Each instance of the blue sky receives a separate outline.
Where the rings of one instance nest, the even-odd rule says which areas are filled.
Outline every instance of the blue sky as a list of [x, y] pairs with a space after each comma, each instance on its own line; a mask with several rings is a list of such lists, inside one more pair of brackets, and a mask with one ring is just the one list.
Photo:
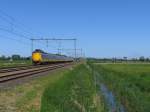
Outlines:
[[[150, 56], [150, 1], [146, 0], [0, 0], [0, 28], [10, 29], [8, 30], [20, 33], [26, 35], [30, 38], [36, 37], [63, 38], [78, 38], [78, 47], [83, 49], [86, 55], [92, 57], [120, 57], [127, 56], [129, 57]], [[26, 56], [30, 55], [30, 41], [21, 37], [15, 35], [2, 30], [0, 30], [0, 39], [1, 37], [0, 46], [0, 55], [4, 54], [9, 55], [16, 53]], [[35, 48], [40, 48], [50, 52], [54, 52], [53, 49], [57, 48], [57, 44], [52, 41], [48, 48], [44, 46], [45, 42], [40, 43], [42, 44], [37, 44]], [[67, 48], [73, 47], [68, 43], [64, 43], [67, 45], [61, 45]], [[8, 20], [18, 27], [15, 27], [7, 22]], [[5, 14], [13, 17], [16, 20], [13, 20]], [[31, 34], [27, 34], [27, 31], [32, 33]], [[9, 19], [6, 21], [5, 19]], [[22, 32], [25, 30], [26, 32]]]

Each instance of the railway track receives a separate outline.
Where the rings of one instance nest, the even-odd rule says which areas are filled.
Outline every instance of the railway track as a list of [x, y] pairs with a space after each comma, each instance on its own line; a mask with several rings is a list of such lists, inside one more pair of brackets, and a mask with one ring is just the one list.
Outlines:
[[[7, 72], [6, 73], [7, 69], [5, 72], [0, 73], [0, 83], [4, 83], [10, 81], [18, 79], [25, 77], [26, 77], [38, 74], [44, 72], [52, 70], [59, 68], [66, 67], [64, 66], [71, 65], [71, 63], [62, 63], [64, 64], [59, 64], [49, 65], [41, 66], [30, 68], [30, 66], [27, 70], [27, 68], [20, 68], [22, 69], [18, 68], [20, 69], [14, 68], [12, 72], [11, 70]], [[15, 70], [16, 69], [18, 70]]]
[[14, 67], [4, 68], [0, 68], [0, 73], [3, 73], [16, 71], [23, 70], [35, 67], [31, 65], [28, 66], [24, 66]]
[[35, 68], [45, 66], [49, 66], [47, 65], [35, 65], [37, 66], [31, 65], [27, 65], [29, 66], [22, 66], [14, 67], [4, 68], [0, 68], [0, 73], [5, 73], [10, 72], [23, 70]]

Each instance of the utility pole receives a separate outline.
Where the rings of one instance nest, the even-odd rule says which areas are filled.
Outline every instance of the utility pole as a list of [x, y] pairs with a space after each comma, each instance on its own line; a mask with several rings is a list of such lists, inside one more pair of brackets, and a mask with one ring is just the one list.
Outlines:
[[31, 39], [31, 54], [33, 51], [33, 39]]
[[48, 46], [48, 40], [46, 40], [47, 48]]
[[61, 41], [57, 44], [59, 44], [58, 47], [58, 54], [62, 55], [61, 54]]
[[75, 56], [75, 60], [77, 58], [76, 49], [76, 41], [78, 40], [74, 39], [74, 44]]
[[31, 61], [32, 63], [32, 58], [33, 46], [33, 39], [31, 39]]

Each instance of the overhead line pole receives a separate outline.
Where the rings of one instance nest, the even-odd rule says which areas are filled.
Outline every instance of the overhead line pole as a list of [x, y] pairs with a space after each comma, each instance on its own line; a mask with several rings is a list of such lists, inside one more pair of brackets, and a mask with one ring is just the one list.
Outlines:
[[77, 56], [76, 55], [76, 39], [74, 39], [74, 44], [75, 56], [75, 60]]
[[33, 47], [33, 39], [31, 39], [31, 61], [32, 63], [32, 59]]

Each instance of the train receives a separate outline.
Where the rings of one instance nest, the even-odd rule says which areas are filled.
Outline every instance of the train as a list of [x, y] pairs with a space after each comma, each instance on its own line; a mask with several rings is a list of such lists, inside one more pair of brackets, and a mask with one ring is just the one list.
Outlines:
[[40, 49], [35, 49], [32, 53], [32, 63], [35, 65], [47, 64], [56, 63], [63, 63], [68, 62], [72, 62], [75, 60], [71, 57], [67, 57], [69, 56], [57, 54], [47, 53]]

